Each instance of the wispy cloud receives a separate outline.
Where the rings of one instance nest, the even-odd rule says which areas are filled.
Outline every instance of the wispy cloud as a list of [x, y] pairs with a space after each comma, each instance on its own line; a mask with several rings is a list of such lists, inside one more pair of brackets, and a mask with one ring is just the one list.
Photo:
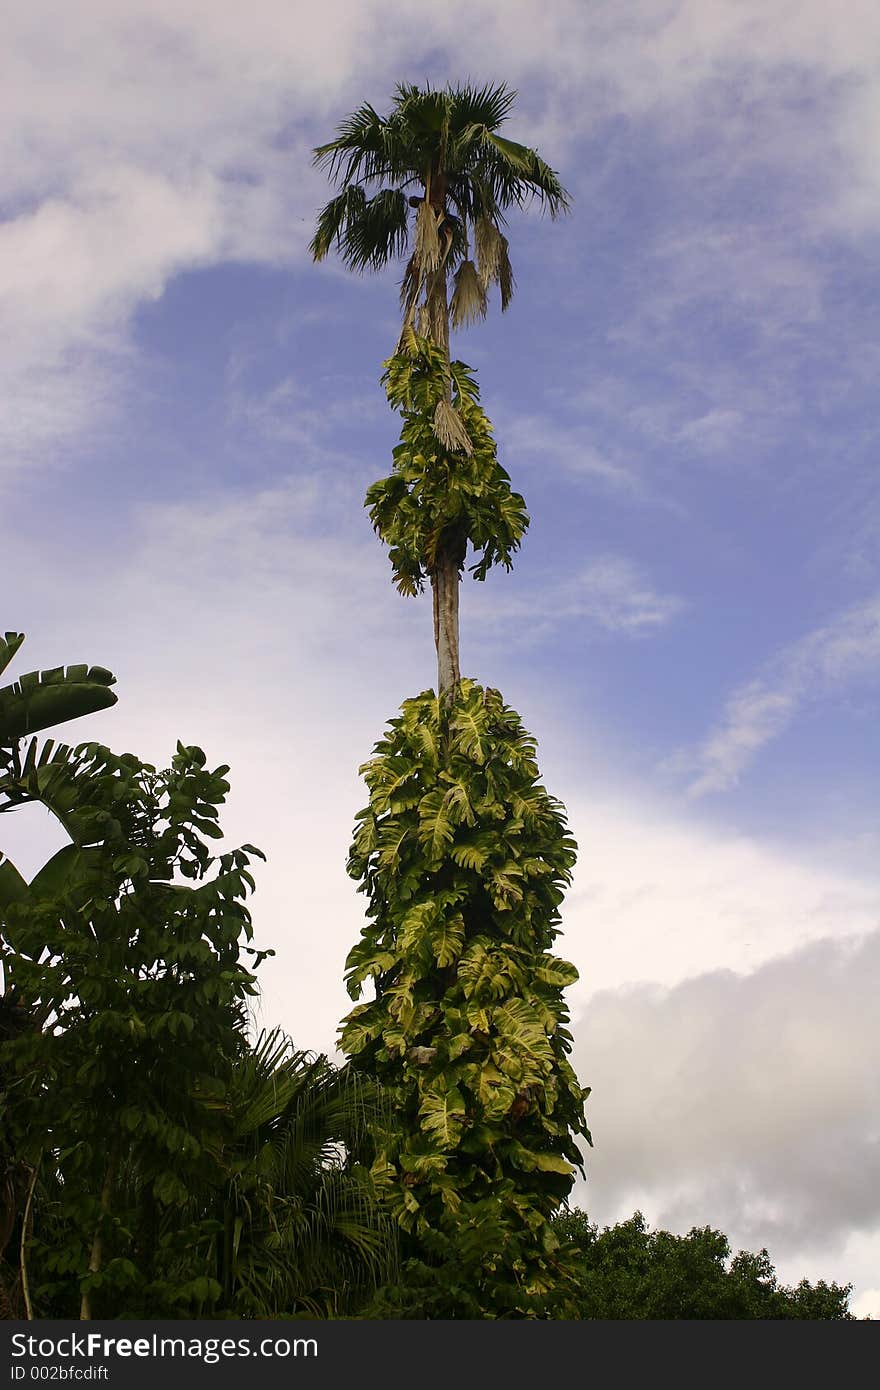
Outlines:
[[544, 469], [549, 461], [573, 477], [604, 484], [616, 490], [633, 492], [641, 489], [635, 474], [626, 464], [601, 452], [591, 440], [587, 428], [575, 426], [568, 428], [538, 416], [515, 416], [505, 421], [504, 436], [504, 453], [516, 458], [518, 464]]
[[495, 629], [504, 635], [505, 644], [529, 645], [564, 626], [568, 629], [580, 627], [628, 637], [638, 637], [664, 626], [677, 617], [685, 605], [678, 595], [659, 593], [637, 566], [624, 557], [610, 555], [598, 558], [570, 579], [543, 585], [531, 582], [528, 598], [494, 590], [488, 595], [481, 586], [465, 596], [468, 623], [472, 618], [483, 628]]
[[335, 399], [317, 398], [318, 392], [301, 377], [287, 376], [267, 390], [250, 390], [236, 384], [226, 393], [230, 418], [237, 423], [246, 423], [263, 439], [272, 443], [318, 446], [327, 457], [329, 442], [333, 436], [350, 429], [355, 419], [359, 428], [387, 418], [389, 413], [378, 390], [367, 393], [353, 393], [349, 383], [336, 383]]
[[679, 762], [697, 770], [688, 792], [694, 798], [735, 785], [741, 773], [763, 747], [783, 732], [807, 703], [830, 697], [859, 677], [880, 675], [880, 596], [851, 608], [783, 650], [763, 673], [731, 694], [721, 720], [694, 755], [685, 755]]

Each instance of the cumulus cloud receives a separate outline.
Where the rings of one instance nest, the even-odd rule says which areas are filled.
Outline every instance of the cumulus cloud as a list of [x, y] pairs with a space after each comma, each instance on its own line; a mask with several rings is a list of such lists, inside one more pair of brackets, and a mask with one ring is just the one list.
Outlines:
[[690, 795], [697, 797], [735, 785], [741, 773], [766, 744], [781, 734], [806, 703], [834, 695], [852, 682], [866, 677], [873, 680], [880, 672], [880, 598], [875, 597], [849, 609], [783, 650], [763, 673], [731, 694], [718, 727], [710, 733], [691, 761], [698, 772], [690, 786]]
[[840, 1249], [852, 1233], [872, 1233], [880, 1224], [880, 1078], [876, 997], [880, 968], [880, 930], [855, 939], [817, 942], [744, 974], [715, 970], [669, 988], [646, 986], [599, 992], [574, 1022], [578, 1073], [595, 1088], [590, 1104], [595, 1150], [589, 1157], [588, 1201], [594, 1217], [610, 1221], [641, 1206], [653, 1222], [675, 1230], [708, 1223], [727, 1231], [736, 1243], [786, 1254], [797, 1248]]
[[831, 857], [818, 863], [803, 852], [725, 830], [640, 797], [612, 794], [614, 772], [602, 773], [599, 750], [590, 756], [589, 793], [578, 785], [565, 794], [572, 832], [580, 847], [573, 885], [564, 907], [565, 949], [582, 973], [575, 996], [646, 980], [670, 987], [690, 976], [722, 968], [748, 972], [797, 945], [872, 931], [880, 917], [880, 879], [875, 872], [838, 868]]

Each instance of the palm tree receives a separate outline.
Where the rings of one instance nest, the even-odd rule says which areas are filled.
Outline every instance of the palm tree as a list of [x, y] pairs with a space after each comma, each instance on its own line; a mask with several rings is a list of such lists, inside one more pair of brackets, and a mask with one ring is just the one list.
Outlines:
[[396, 1232], [377, 1206], [369, 1170], [358, 1161], [370, 1123], [382, 1115], [382, 1103], [375, 1086], [346, 1068], [338, 1069], [324, 1056], [297, 1051], [278, 1029], [262, 1034], [234, 1065], [221, 1105], [228, 1127], [226, 1142], [217, 1156], [225, 1176], [215, 1208], [223, 1229], [213, 1242], [213, 1261], [226, 1315], [269, 1318], [293, 1314], [321, 1317], [350, 1316], [396, 1269]]
[[[504, 228], [508, 211], [537, 200], [554, 218], [568, 209], [568, 197], [556, 174], [534, 150], [499, 135], [517, 94], [502, 84], [479, 88], [469, 85], [432, 89], [399, 84], [390, 115], [383, 117], [366, 103], [339, 125], [336, 139], [315, 149], [315, 164], [328, 170], [339, 190], [320, 213], [311, 247], [314, 260], [322, 260], [335, 244], [344, 262], [353, 270], [379, 269], [409, 250], [400, 290], [404, 321], [401, 342], [410, 328], [440, 347], [449, 366], [449, 331], [485, 316], [489, 286], [497, 284], [504, 311], [515, 289]], [[460, 680], [458, 596], [467, 540], [460, 527], [450, 526], [439, 540], [431, 574], [440, 693], [453, 690]]]

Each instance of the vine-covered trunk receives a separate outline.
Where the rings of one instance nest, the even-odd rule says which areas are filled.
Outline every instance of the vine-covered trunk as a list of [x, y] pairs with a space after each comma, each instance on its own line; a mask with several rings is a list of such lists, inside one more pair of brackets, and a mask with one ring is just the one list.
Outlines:
[[[460, 575], [465, 556], [466, 545], [454, 534], [442, 537], [437, 549], [436, 562], [431, 575], [435, 644], [438, 666], [438, 693], [441, 697], [454, 694], [461, 679], [459, 647], [460, 633], [459, 609]], [[435, 304], [435, 312], [429, 316], [435, 340], [444, 353], [447, 363], [450, 359], [448, 285], [445, 257], [439, 268], [429, 275], [427, 283], [427, 301]], [[429, 191], [436, 216], [441, 224], [446, 214], [445, 204], [446, 180], [443, 174], [434, 172]], [[445, 248], [445, 243], [441, 232], [441, 246]]]

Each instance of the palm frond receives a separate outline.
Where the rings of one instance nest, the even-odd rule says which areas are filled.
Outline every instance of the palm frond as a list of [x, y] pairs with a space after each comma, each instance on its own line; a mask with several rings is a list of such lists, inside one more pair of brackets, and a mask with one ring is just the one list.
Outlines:
[[501, 293], [502, 310], [506, 310], [514, 292], [515, 282], [510, 261], [508, 240], [488, 218], [482, 217], [477, 219], [475, 227], [475, 242], [478, 268], [481, 282], [485, 288], [491, 283], [498, 283]]
[[441, 397], [436, 404], [432, 420], [432, 428], [440, 444], [447, 450], [463, 452], [468, 455], [473, 454], [473, 444], [459, 413], [446, 398]]
[[413, 254], [406, 265], [400, 288], [400, 305], [405, 315], [405, 319], [408, 318], [417, 299], [422, 285], [423, 279], [418, 266], [415, 254]]
[[438, 268], [441, 261], [441, 246], [436, 213], [429, 201], [423, 200], [419, 206], [416, 218], [414, 255], [421, 274], [425, 275]]
[[455, 275], [453, 292], [450, 303], [450, 311], [451, 321], [454, 327], [460, 327], [485, 317], [487, 310], [487, 300], [486, 289], [473, 261], [469, 260], [463, 260]]
[[496, 280], [501, 249], [501, 234], [496, 226], [485, 215], [475, 219], [474, 234], [477, 268], [484, 287]]
[[445, 340], [447, 328], [447, 309], [445, 295], [445, 274], [435, 276], [426, 296], [426, 312], [428, 331], [426, 335], [436, 344], [441, 345]]
[[570, 200], [556, 173], [533, 149], [502, 137], [484, 127], [481, 134], [481, 142], [485, 155], [492, 155], [485, 162], [491, 165], [498, 191], [502, 193], [501, 207], [516, 203], [519, 207], [536, 198], [547, 208], [552, 218], [568, 211]]
[[366, 203], [366, 196], [362, 188], [357, 185], [345, 189], [327, 203], [318, 216], [316, 230], [309, 249], [315, 261], [323, 260], [329, 252], [335, 240], [340, 246], [343, 234], [350, 219], [362, 213]]
[[337, 138], [313, 150], [313, 162], [316, 167], [327, 169], [334, 181], [349, 184], [359, 174], [368, 178], [376, 176], [372, 172], [382, 161], [382, 156], [386, 153], [387, 139], [385, 129], [386, 123], [369, 103], [365, 103], [337, 126]]
[[319, 261], [327, 255], [334, 241], [344, 261], [354, 270], [378, 269], [404, 249], [408, 235], [408, 203], [401, 189], [381, 189], [368, 200], [360, 184], [345, 189], [327, 204], [319, 216], [316, 231], [310, 246], [313, 258]]
[[501, 236], [501, 246], [497, 270], [497, 280], [500, 290], [502, 311], [506, 311], [514, 292], [515, 282], [508, 252], [509, 243], [506, 237]]
[[484, 125], [494, 130], [506, 120], [517, 96], [516, 90], [509, 88], [503, 83], [485, 85], [479, 88], [469, 84], [451, 89], [458, 126]]

